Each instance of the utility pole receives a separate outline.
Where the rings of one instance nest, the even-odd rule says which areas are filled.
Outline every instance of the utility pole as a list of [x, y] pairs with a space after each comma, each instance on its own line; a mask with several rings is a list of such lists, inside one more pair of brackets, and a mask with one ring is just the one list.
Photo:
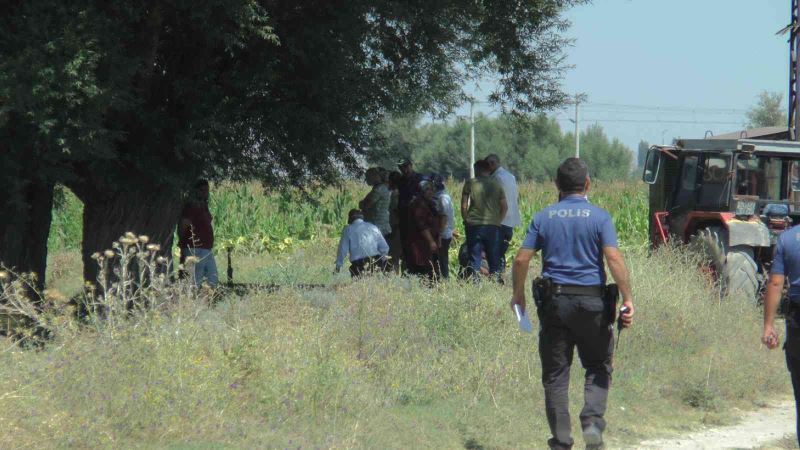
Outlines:
[[585, 102], [587, 98], [585, 94], [581, 93], [575, 95], [575, 117], [573, 121], [575, 126], [575, 157], [578, 158], [580, 157], [580, 139], [579, 116], [579, 106], [581, 102]]
[[474, 168], [475, 160], [475, 131], [474, 108], [474, 102], [472, 99], [470, 102], [470, 164], [469, 168], [470, 178], [474, 178], [475, 176]]
[[575, 129], [574, 134], [575, 132], [575, 158], [580, 158], [580, 145], [579, 122], [579, 109], [580, 101], [578, 96], [576, 96], [575, 105], [575, 117], [574, 121]]
[[789, 26], [781, 31], [789, 31], [790, 35], [790, 73], [788, 126], [789, 130], [790, 140], [800, 140], [798, 134], [800, 126], [800, 115], [797, 110], [800, 110], [800, 96], [798, 92], [798, 87], [800, 87], [800, 58], [797, 57], [800, 50], [800, 2], [797, 0], [792, 0], [791, 11], [791, 21]]

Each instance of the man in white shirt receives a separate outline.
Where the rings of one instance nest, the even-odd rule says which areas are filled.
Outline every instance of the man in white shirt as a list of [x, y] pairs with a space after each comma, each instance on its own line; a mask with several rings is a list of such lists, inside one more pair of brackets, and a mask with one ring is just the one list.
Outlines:
[[494, 154], [490, 154], [484, 159], [490, 165], [491, 176], [497, 180], [502, 186], [505, 193], [508, 209], [500, 227], [500, 239], [501, 273], [505, 271], [506, 263], [506, 253], [513, 235], [514, 227], [521, 225], [521, 219], [518, 202], [518, 189], [515, 176], [502, 167], [498, 155]]
[[348, 215], [348, 226], [343, 229], [338, 249], [335, 272], [339, 272], [344, 263], [344, 259], [349, 253], [349, 259], [351, 263], [349, 270], [352, 277], [357, 277], [366, 271], [372, 271], [377, 266], [381, 271], [386, 269], [389, 247], [379, 229], [374, 225], [363, 220], [363, 212], [357, 209], [352, 209]]

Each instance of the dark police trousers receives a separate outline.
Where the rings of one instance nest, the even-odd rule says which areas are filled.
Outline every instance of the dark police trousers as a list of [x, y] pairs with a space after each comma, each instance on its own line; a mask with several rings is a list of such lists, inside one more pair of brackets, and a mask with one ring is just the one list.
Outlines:
[[585, 371], [584, 406], [580, 414], [582, 429], [594, 423], [602, 432], [606, 424], [604, 418], [612, 371], [613, 327], [606, 319], [603, 300], [600, 296], [556, 295], [538, 310], [540, 322], [539, 349], [542, 367], [542, 382], [544, 387], [546, 413], [553, 438], [548, 441], [551, 448], [570, 448], [573, 444], [568, 403], [569, 375], [575, 346]]
[[800, 305], [792, 301], [787, 304], [785, 313], [786, 327], [786, 337], [784, 347], [787, 365], [791, 378], [795, 400], [796, 410], [796, 430], [798, 442], [800, 444]]

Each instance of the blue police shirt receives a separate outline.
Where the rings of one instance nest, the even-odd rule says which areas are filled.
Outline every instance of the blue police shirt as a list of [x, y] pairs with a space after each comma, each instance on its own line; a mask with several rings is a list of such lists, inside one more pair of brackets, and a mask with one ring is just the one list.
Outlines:
[[783, 232], [778, 239], [773, 259], [771, 270], [771, 274], [784, 275], [788, 279], [790, 284], [789, 295], [793, 301], [800, 301], [800, 226], [796, 226]]
[[617, 247], [617, 237], [611, 216], [603, 209], [590, 204], [583, 195], [571, 195], [535, 214], [521, 247], [533, 250], [541, 250], [543, 267], [541, 276], [553, 279], [554, 283], [566, 285], [595, 286], [603, 285], [606, 279], [603, 260], [603, 247]]

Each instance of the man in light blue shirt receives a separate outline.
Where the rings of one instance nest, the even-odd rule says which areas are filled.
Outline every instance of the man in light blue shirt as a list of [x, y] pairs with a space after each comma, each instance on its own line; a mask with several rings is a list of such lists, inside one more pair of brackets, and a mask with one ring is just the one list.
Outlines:
[[506, 201], [508, 208], [500, 227], [500, 243], [499, 250], [500, 256], [501, 272], [504, 272], [506, 267], [506, 254], [513, 236], [514, 228], [521, 224], [521, 218], [518, 203], [518, 188], [515, 176], [501, 166], [499, 155], [491, 154], [484, 159], [489, 165], [492, 177], [498, 181], [502, 186], [506, 197]]
[[353, 208], [348, 215], [348, 226], [343, 229], [338, 249], [336, 264], [336, 272], [339, 272], [344, 263], [344, 259], [349, 253], [349, 259], [351, 263], [349, 270], [352, 277], [357, 277], [366, 271], [372, 271], [376, 265], [381, 270], [386, 270], [387, 262], [387, 256], [389, 248], [380, 230], [373, 224], [364, 221], [362, 211]]

